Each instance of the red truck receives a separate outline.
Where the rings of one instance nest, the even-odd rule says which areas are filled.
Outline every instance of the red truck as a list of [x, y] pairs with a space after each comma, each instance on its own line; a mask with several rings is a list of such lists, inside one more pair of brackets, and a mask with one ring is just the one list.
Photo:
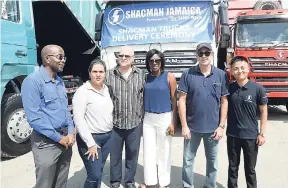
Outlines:
[[[288, 10], [283, 9], [265, 10], [253, 10], [248, 8], [246, 12], [242, 6], [242, 9], [232, 4], [233, 6], [229, 8], [229, 17], [232, 36], [230, 42], [231, 44], [227, 54], [227, 61], [228, 63], [233, 56], [245, 56], [249, 61], [250, 69], [249, 78], [254, 81], [259, 83], [265, 87], [270, 105], [285, 105], [288, 112]], [[235, 9], [237, 9], [238, 12], [235, 18]], [[229, 74], [229, 63], [226, 69]], [[277, 2], [277, 6], [281, 6], [280, 2]], [[230, 73], [231, 81], [233, 78]]]

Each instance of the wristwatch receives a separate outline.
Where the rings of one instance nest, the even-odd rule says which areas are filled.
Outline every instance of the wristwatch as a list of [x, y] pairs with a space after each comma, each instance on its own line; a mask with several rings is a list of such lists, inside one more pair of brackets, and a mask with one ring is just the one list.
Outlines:
[[263, 137], [264, 137], [264, 133], [258, 133], [258, 135], [262, 136]]
[[220, 123], [219, 127], [222, 127], [220, 128], [225, 129], [226, 125], [222, 124], [222, 126]]

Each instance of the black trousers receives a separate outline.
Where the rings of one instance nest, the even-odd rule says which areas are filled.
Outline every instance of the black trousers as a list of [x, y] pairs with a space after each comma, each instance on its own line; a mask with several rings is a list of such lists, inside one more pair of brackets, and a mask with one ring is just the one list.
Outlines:
[[228, 188], [238, 188], [237, 182], [238, 178], [238, 173], [240, 161], [241, 152], [241, 148], [243, 149], [244, 161], [244, 165], [245, 173], [247, 188], [257, 188], [257, 184], [256, 173], [255, 169], [257, 160], [258, 151], [258, 147], [256, 143], [257, 139], [242, 139], [229, 136], [227, 136], [227, 150], [229, 162], [228, 177]]
[[138, 125], [137, 127], [129, 130], [117, 129], [119, 128], [114, 127], [112, 131], [111, 140], [110, 166], [110, 183], [113, 185], [120, 185], [122, 178], [122, 153], [124, 142], [125, 144], [125, 185], [129, 185], [134, 184], [134, 177], [136, 173], [138, 161], [138, 157], [141, 137], [142, 130], [142, 126]]

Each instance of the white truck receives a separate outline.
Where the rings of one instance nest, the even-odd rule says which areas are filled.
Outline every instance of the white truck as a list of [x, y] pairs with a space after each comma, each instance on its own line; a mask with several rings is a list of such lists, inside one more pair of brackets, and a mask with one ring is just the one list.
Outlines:
[[221, 0], [216, 2], [209, 0], [205, 1], [148, 1], [108, 1], [103, 11], [96, 16], [95, 39], [101, 50], [101, 58], [106, 62], [108, 70], [116, 66], [119, 49], [122, 45], [128, 45], [132, 46], [135, 52], [135, 65], [141, 68], [145, 69], [145, 57], [147, 52], [151, 49], [156, 48], [164, 53], [166, 60], [166, 70], [174, 73], [178, 81], [183, 71], [188, 68], [197, 64], [196, 55], [196, 46], [201, 42], [210, 42], [216, 53], [214, 60], [214, 65], [223, 68], [226, 57], [226, 48], [228, 44], [230, 33], [229, 34], [228, 20], [227, 3]]

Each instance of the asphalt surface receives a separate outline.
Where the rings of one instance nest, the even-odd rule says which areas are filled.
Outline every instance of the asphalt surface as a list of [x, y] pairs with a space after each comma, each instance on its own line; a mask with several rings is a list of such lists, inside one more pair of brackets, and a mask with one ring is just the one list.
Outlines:
[[[258, 181], [258, 188], [288, 188], [288, 114], [284, 107], [269, 107], [269, 112], [268, 125], [266, 137], [266, 144], [259, 149], [258, 160], [256, 169]], [[6, 160], [1, 162], [1, 188], [32, 188], [35, 184], [35, 171], [32, 153], [29, 153], [14, 159]], [[181, 136], [181, 130], [179, 129], [172, 142], [172, 160], [171, 183], [170, 188], [181, 188], [181, 183], [182, 158], [183, 152], [183, 139]], [[70, 170], [67, 188], [82, 188], [86, 177], [86, 172], [77, 150], [77, 146], [73, 146], [73, 155]], [[217, 180], [218, 184], [218, 188], [226, 187], [228, 162], [226, 148], [226, 137], [223, 137], [219, 146], [219, 167]], [[205, 157], [203, 143], [201, 143], [196, 157], [195, 168], [195, 188], [201, 188], [205, 180], [205, 168], [206, 170]], [[135, 179], [137, 185], [143, 182], [143, 159], [142, 144], [139, 156], [137, 173]], [[243, 157], [241, 161], [239, 173], [239, 188], [246, 188], [243, 162]], [[102, 187], [105, 188], [109, 186], [109, 158], [104, 169]]]

